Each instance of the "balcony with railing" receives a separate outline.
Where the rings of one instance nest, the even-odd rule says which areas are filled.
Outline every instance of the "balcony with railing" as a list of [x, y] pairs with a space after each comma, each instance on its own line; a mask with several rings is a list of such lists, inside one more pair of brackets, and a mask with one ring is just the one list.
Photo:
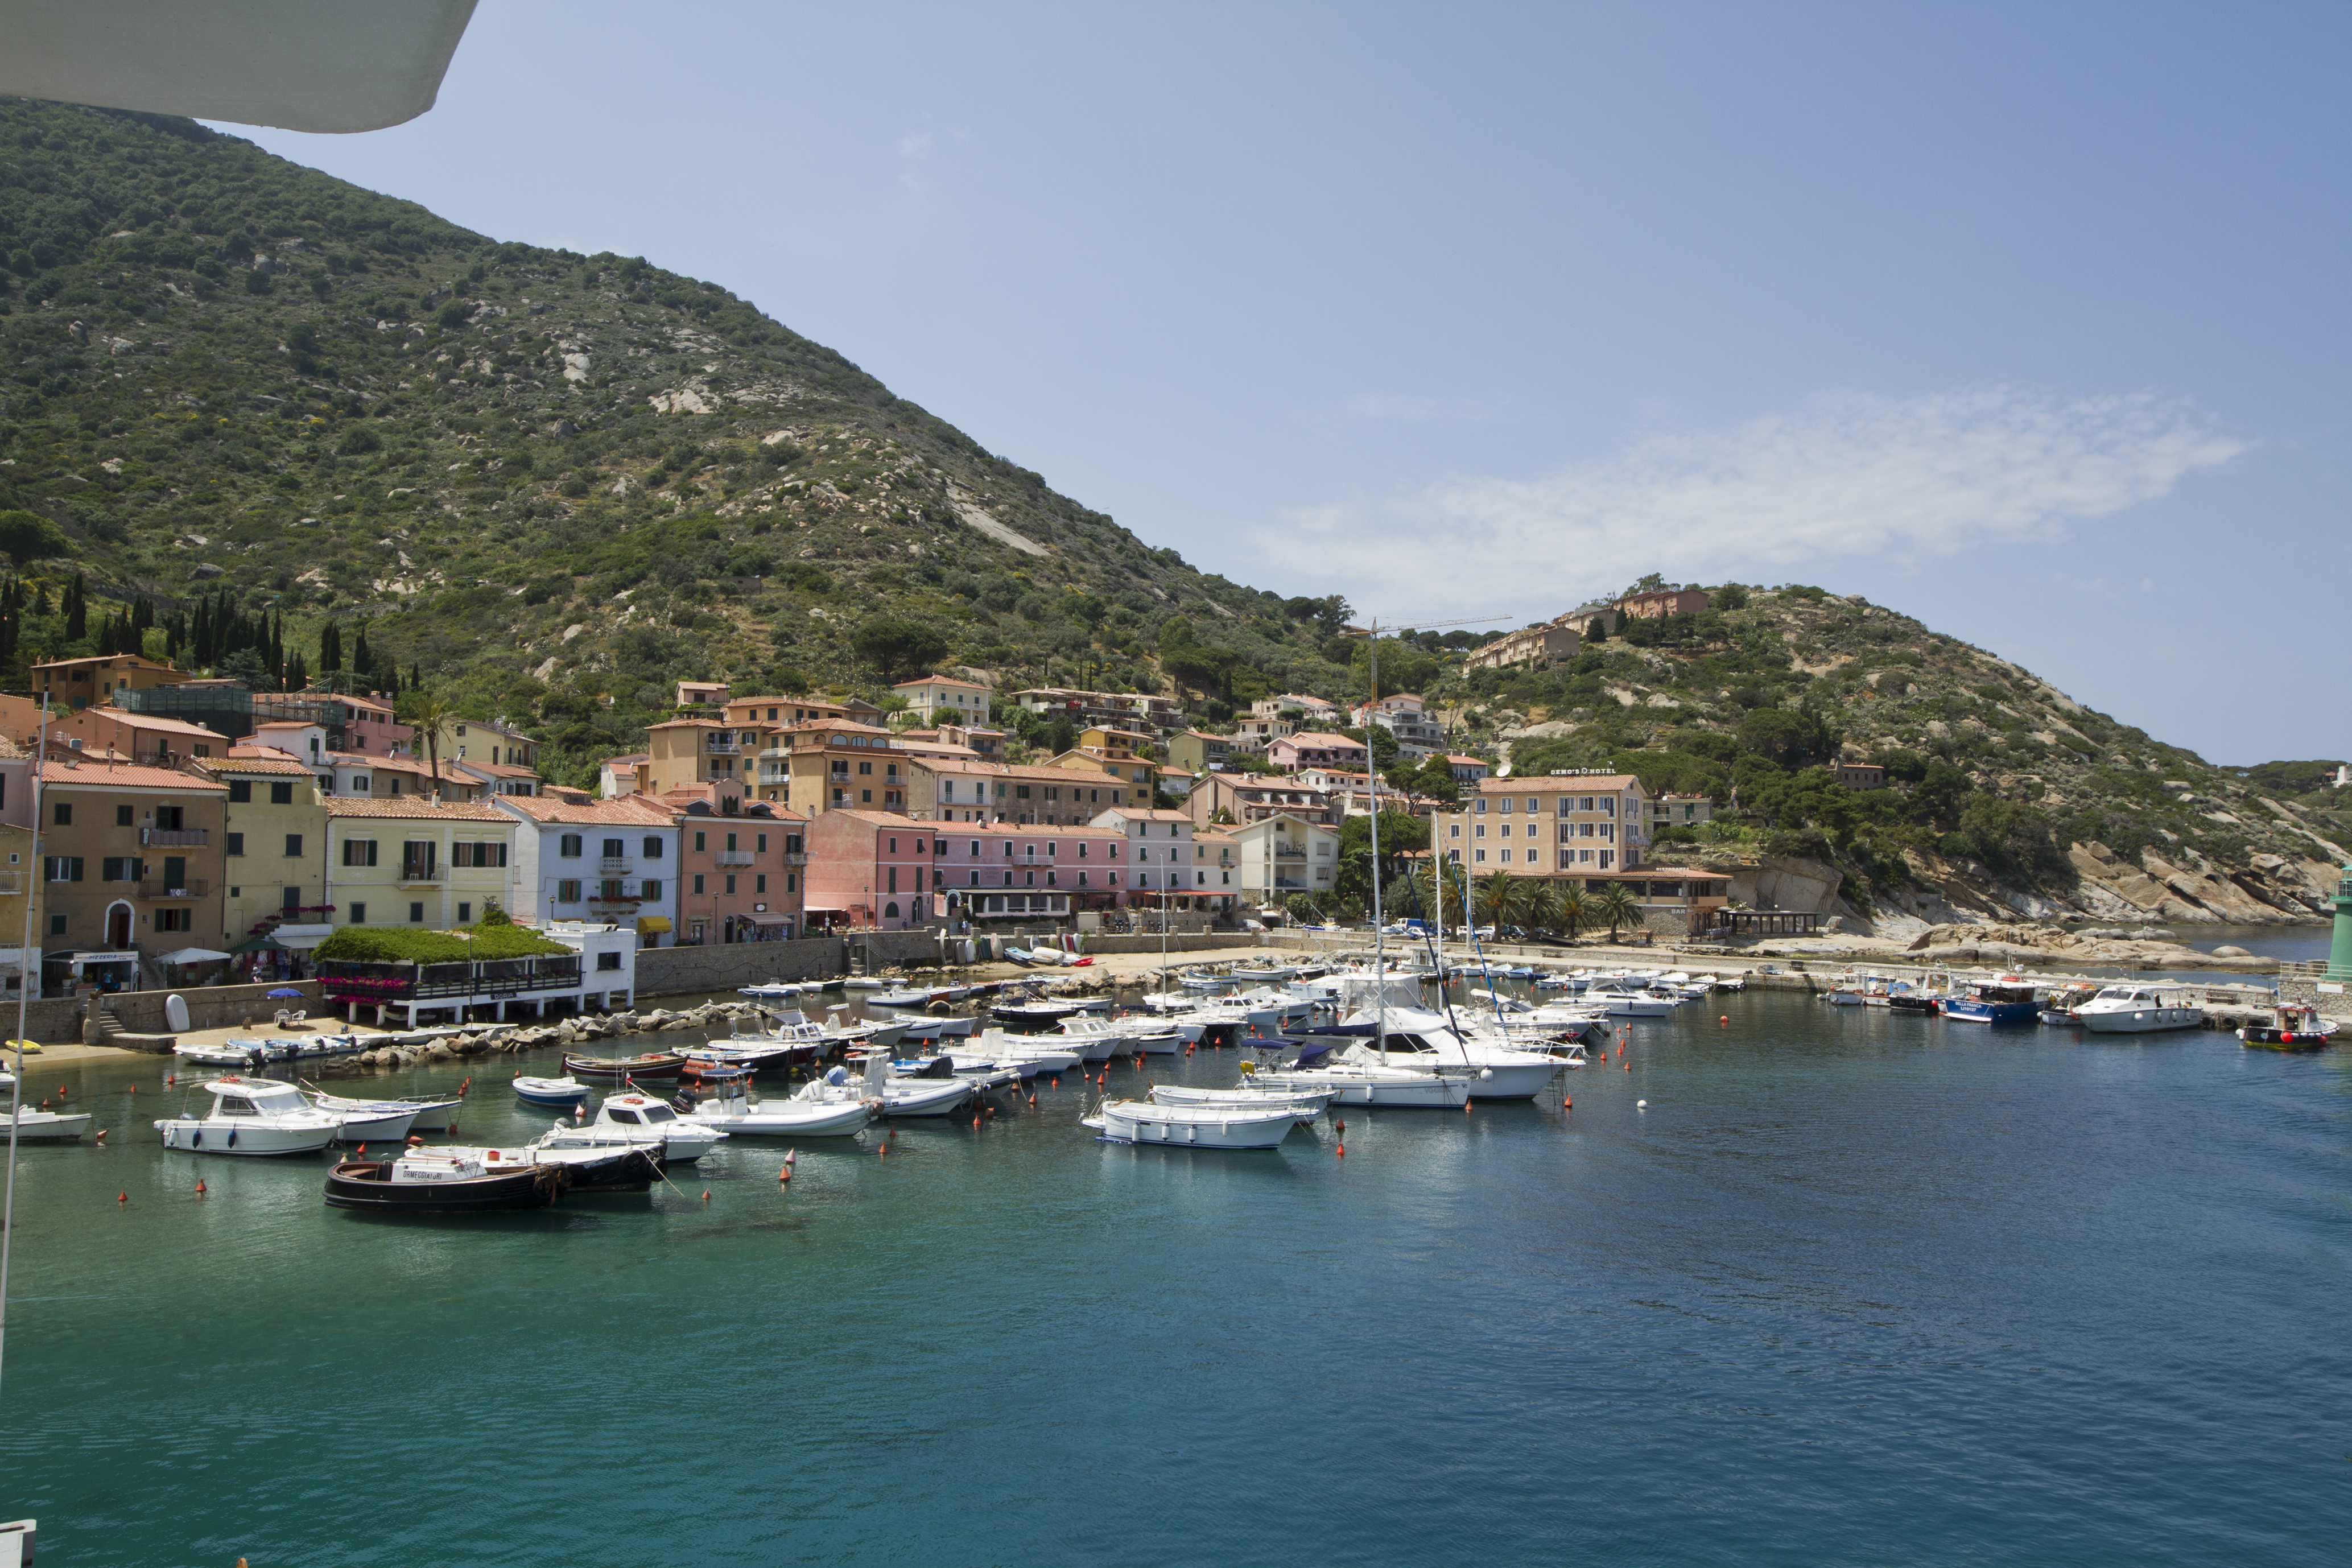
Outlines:
[[706, 740], [704, 750], [707, 754], [732, 756], [740, 754], [742, 750], [740, 743], [731, 737], [724, 738], [714, 736]]
[[140, 840], [142, 847], [205, 847], [209, 845], [209, 831], [202, 828], [164, 829], [161, 828], [145, 828], [141, 830]]
[[403, 887], [432, 888], [441, 886], [446, 879], [446, 869], [436, 862], [408, 862], [402, 865], [396, 879], [396, 885]]
[[208, 890], [208, 882], [200, 879], [184, 879], [177, 882], [152, 880], [139, 882], [137, 896], [141, 900], [167, 900], [203, 898]]
[[750, 867], [755, 863], [755, 857], [752, 851], [736, 849], [717, 851], [714, 856], [715, 864], [722, 868], [738, 868]]
[[631, 868], [631, 861], [627, 856], [605, 856], [599, 858], [598, 864], [600, 875], [625, 875]]

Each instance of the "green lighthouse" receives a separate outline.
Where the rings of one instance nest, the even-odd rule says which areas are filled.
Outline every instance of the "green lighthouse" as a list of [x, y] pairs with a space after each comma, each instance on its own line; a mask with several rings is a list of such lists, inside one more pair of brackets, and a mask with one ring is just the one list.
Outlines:
[[2352, 864], [2345, 868], [2332, 901], [2335, 908], [2333, 933], [2327, 973], [2331, 981], [2352, 981]]

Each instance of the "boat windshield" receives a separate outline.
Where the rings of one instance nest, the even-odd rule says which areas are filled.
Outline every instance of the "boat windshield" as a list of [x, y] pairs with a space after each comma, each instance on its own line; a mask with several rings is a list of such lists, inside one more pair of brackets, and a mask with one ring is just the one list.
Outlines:
[[614, 1121], [632, 1125], [639, 1125], [640, 1119], [634, 1110], [607, 1107], [606, 1112]]
[[645, 1108], [644, 1120], [646, 1123], [656, 1123], [677, 1120], [676, 1113], [667, 1107], [657, 1104], [649, 1104]]

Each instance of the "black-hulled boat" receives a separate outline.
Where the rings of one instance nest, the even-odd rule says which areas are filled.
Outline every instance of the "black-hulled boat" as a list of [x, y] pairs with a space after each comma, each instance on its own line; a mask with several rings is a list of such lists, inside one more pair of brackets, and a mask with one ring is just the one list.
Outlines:
[[645, 1081], [677, 1079], [684, 1068], [686, 1059], [671, 1052], [655, 1052], [625, 1058], [610, 1058], [567, 1052], [562, 1058], [567, 1075], [583, 1080], [603, 1083], [622, 1083], [631, 1080]]
[[565, 1191], [570, 1173], [563, 1166], [502, 1159], [501, 1152], [415, 1148], [392, 1160], [343, 1160], [331, 1169], [324, 1192], [328, 1206], [363, 1212], [433, 1215], [528, 1210], [549, 1206]]

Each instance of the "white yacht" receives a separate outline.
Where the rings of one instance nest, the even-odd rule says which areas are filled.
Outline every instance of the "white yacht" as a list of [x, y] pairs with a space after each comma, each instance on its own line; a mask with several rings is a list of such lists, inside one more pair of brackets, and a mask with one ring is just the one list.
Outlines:
[[1317, 1093], [1328, 1095], [1327, 1104], [1379, 1106], [1418, 1109], [1459, 1109], [1468, 1102], [1476, 1080], [1465, 1072], [1444, 1073], [1359, 1062], [1330, 1060], [1328, 1045], [1315, 1044], [1302, 1048], [1293, 1064], [1254, 1070], [1248, 1081], [1255, 1086], [1286, 1094]]
[[12, 1072], [0, 1071], [0, 1119], [14, 1111], [16, 1121], [16, 1135], [19, 1142], [68, 1142], [79, 1140], [88, 1129], [92, 1116], [82, 1112], [56, 1112], [33, 1107], [17, 1108], [17, 1079]]
[[1669, 1016], [1680, 1005], [1678, 997], [1656, 994], [1642, 982], [1629, 977], [1594, 981], [1584, 993], [1585, 1002], [1614, 1016], [1653, 1017]]
[[213, 1096], [205, 1112], [160, 1120], [153, 1123], [166, 1149], [228, 1155], [264, 1156], [312, 1152], [324, 1148], [341, 1132], [343, 1118], [313, 1106], [296, 1086], [274, 1080], [226, 1076], [205, 1084], [202, 1091]]
[[577, 1127], [558, 1123], [537, 1144], [551, 1151], [630, 1146], [656, 1148], [664, 1163], [695, 1162], [729, 1135], [724, 1130], [682, 1120], [673, 1105], [648, 1094], [635, 1091], [607, 1097], [600, 1106], [594, 1121]]
[[[1389, 1008], [1385, 1012], [1385, 1037], [1360, 1037], [1339, 1055], [1339, 1062], [1466, 1076], [1476, 1080], [1472, 1093], [1485, 1099], [1531, 1099], [1549, 1085], [1566, 1067], [1561, 1058], [1547, 1052], [1525, 1049], [1466, 1019], [1459, 1029], [1443, 1015], [1422, 1008]], [[1358, 1015], [1352, 1021], [1356, 1026], [1379, 1026], [1373, 1015]]]
[[303, 1090], [304, 1097], [319, 1110], [340, 1118], [341, 1127], [336, 1141], [349, 1144], [373, 1142], [397, 1142], [408, 1135], [425, 1106], [417, 1102], [366, 1100], [331, 1095], [317, 1090]]
[[2202, 1008], [2189, 1004], [2185, 994], [2147, 984], [2120, 984], [2105, 986], [2091, 999], [2072, 1010], [2079, 1026], [2094, 1033], [2138, 1033], [2201, 1027], [2206, 1020]]

